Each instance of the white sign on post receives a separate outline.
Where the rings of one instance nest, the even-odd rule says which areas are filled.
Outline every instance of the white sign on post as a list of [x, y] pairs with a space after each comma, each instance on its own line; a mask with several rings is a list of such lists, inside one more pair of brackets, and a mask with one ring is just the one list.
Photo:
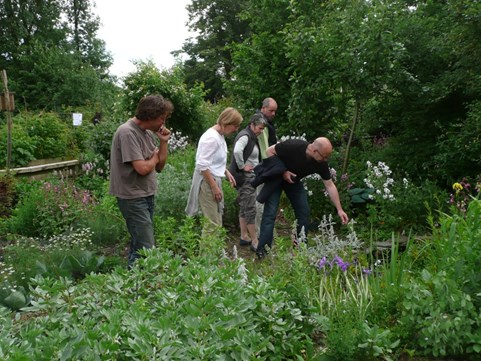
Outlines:
[[82, 113], [74, 113], [72, 114], [73, 122], [73, 126], [80, 126], [82, 123]]

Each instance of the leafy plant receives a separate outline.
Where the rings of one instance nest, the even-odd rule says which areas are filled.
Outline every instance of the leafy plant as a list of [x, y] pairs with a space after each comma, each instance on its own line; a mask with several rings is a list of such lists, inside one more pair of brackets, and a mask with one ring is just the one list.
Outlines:
[[77, 147], [74, 141], [73, 133], [59, 117], [57, 114], [51, 113], [32, 114], [30, 113], [22, 113], [15, 117], [15, 121], [24, 125], [24, 129], [32, 140], [35, 147], [33, 155], [35, 159], [56, 158], [61, 158], [75, 155]]
[[0, 305], [8, 308], [14, 311], [17, 311], [26, 306], [31, 302], [24, 287], [21, 286], [17, 287], [12, 287], [8, 282], [4, 281], [0, 285]]
[[[203, 257], [186, 260], [157, 248], [146, 251], [146, 255], [131, 272], [118, 268], [105, 275], [89, 275], [84, 282], [74, 285], [70, 280], [36, 277], [32, 292], [32, 306], [25, 310], [32, 316], [23, 318], [13, 326], [11, 322], [5, 322], [0, 341], [0, 355], [7, 359], [13, 356], [41, 360], [48, 360], [59, 354], [73, 358], [85, 358], [97, 353], [116, 359], [137, 357], [144, 359], [161, 358], [173, 360], [198, 359], [209, 360], [224, 356], [234, 359], [294, 359], [300, 354], [311, 360], [315, 353], [310, 334], [312, 327], [307, 317], [292, 300], [290, 295], [261, 278], [249, 274], [242, 260], [232, 261], [226, 258]], [[6, 318], [0, 310], [0, 318]]]
[[157, 175], [158, 191], [155, 197], [155, 205], [156, 213], [164, 217], [172, 217], [179, 220], [185, 217], [185, 209], [191, 184], [192, 175], [195, 165], [195, 149], [191, 146], [186, 146], [186, 149], [177, 149], [174, 153], [169, 155], [167, 163], [162, 172]]
[[202, 133], [202, 127], [203, 117], [202, 108], [204, 107], [203, 96], [203, 91], [200, 86], [196, 85], [188, 89], [183, 81], [183, 75], [180, 67], [175, 67], [170, 70], [159, 70], [152, 61], [139, 61], [135, 62], [136, 70], [127, 75], [124, 80], [125, 85], [123, 101], [123, 108], [129, 116], [134, 113], [138, 103], [142, 97], [151, 94], [159, 94], [171, 100], [175, 108], [167, 126], [171, 127], [185, 135], [197, 140]]
[[435, 356], [477, 354], [481, 353], [481, 321], [478, 310], [474, 305], [471, 296], [463, 292], [453, 279], [450, 279], [445, 271], [441, 271], [434, 274], [424, 270], [419, 281], [410, 284], [405, 290], [405, 299], [403, 303], [401, 322], [405, 329], [409, 329], [411, 338], [410, 342], [420, 350], [423, 354]]
[[11, 173], [7, 173], [3, 174], [0, 174], [0, 218], [5, 217], [10, 215], [12, 211], [12, 208], [16, 199], [15, 180]]
[[397, 348], [400, 342], [399, 339], [393, 342], [391, 339], [392, 335], [391, 331], [387, 329], [384, 330], [375, 325], [370, 327], [367, 322], [363, 324], [363, 331], [366, 335], [365, 334], [366, 341], [358, 345], [359, 348], [364, 349], [366, 359], [382, 358], [383, 360], [390, 361], [395, 360], [392, 358], [393, 350]]
[[373, 198], [374, 189], [372, 188], [354, 188], [348, 190], [348, 193], [351, 197], [351, 202], [354, 204], [364, 204], [368, 203], [372, 201], [374, 197]]
[[[13, 168], [25, 166], [31, 161], [35, 159], [35, 144], [32, 138], [28, 134], [26, 130], [22, 124], [16, 124], [12, 129], [12, 133], [11, 137], [12, 141], [11, 166]], [[7, 149], [7, 127], [4, 125], [0, 125], [0, 149]], [[0, 158], [0, 167], [6, 167], [7, 159], [7, 154], [5, 150]]]
[[8, 222], [12, 232], [27, 236], [49, 236], [60, 233], [69, 229], [72, 224], [76, 221], [83, 212], [89, 212], [94, 202], [94, 200], [88, 191], [79, 189], [71, 185], [65, 180], [57, 180], [53, 179], [42, 184], [34, 183], [33, 182], [29, 192], [22, 197]]

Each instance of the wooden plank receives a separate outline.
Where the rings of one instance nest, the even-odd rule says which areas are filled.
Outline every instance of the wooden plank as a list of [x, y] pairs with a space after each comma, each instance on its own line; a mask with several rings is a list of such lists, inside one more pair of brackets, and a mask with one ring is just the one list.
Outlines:
[[[33, 166], [25, 167], [14, 168], [9, 170], [12, 174], [20, 176], [23, 175], [30, 175], [34, 176], [36, 174], [44, 172], [52, 172], [57, 170], [61, 170], [67, 168], [72, 168], [76, 167], [80, 164], [79, 160], [71, 160], [67, 161], [63, 161], [52, 163]], [[0, 170], [0, 174], [8, 172], [6, 170]]]

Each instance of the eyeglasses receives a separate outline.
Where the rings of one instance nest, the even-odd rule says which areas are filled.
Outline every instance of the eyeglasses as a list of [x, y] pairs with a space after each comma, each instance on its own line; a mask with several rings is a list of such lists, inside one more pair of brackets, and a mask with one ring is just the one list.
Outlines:
[[329, 155], [325, 155], [321, 153], [318, 149], [313, 150], [318, 153], [321, 159], [320, 160], [324, 161], [328, 161], [330, 156], [330, 153]]

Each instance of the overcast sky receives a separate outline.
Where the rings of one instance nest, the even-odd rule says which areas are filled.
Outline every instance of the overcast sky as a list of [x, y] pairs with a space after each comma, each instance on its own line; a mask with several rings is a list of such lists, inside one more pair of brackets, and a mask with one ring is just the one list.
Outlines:
[[100, 17], [101, 25], [97, 36], [106, 42], [106, 50], [112, 54], [114, 62], [110, 70], [113, 75], [123, 76], [135, 69], [130, 60], [143, 60], [152, 59], [159, 69], [171, 67], [174, 63], [174, 58], [170, 52], [181, 48], [186, 39], [194, 35], [188, 31], [186, 24], [189, 16], [185, 7], [191, 0], [137, 0], [133, 1], [119, 0], [95, 0], [96, 6], [94, 10]]

